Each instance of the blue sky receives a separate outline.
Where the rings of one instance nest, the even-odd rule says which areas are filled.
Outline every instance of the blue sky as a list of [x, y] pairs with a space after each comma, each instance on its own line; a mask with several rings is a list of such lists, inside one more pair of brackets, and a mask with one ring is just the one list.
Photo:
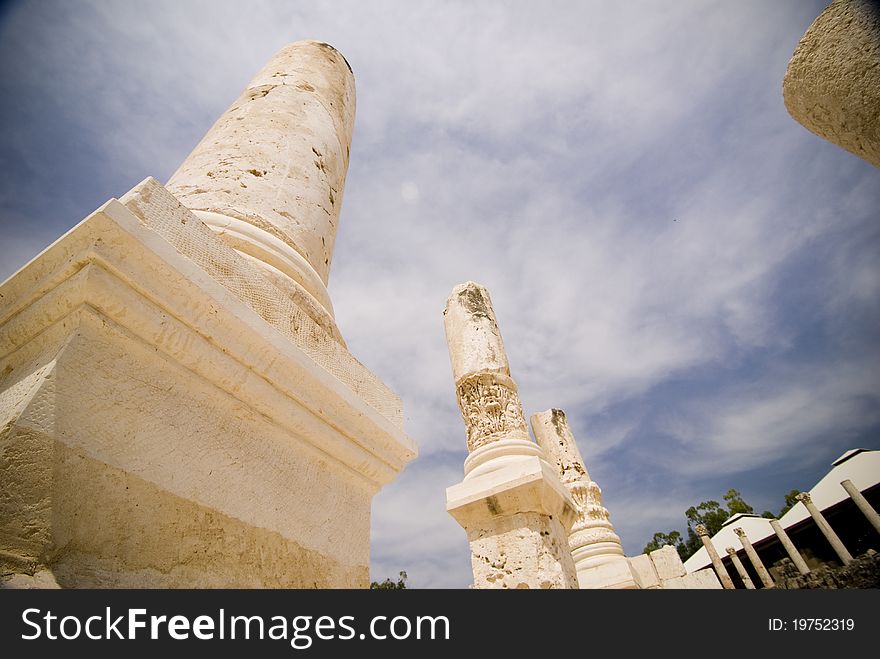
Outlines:
[[802, 1], [678, 2], [89, 2], [10, 2], [0, 8], [0, 278], [5, 278], [97, 207], [150, 175], [164, 181], [271, 55], [288, 42], [309, 38], [330, 42], [346, 56], [356, 74], [357, 120], [330, 285], [338, 322], [353, 354], [403, 396], [408, 431], [420, 445], [421, 456], [373, 501], [373, 579], [408, 571], [411, 587], [465, 587], [471, 580], [466, 535], [445, 512], [445, 487], [461, 480], [466, 448], [443, 331], [442, 310], [453, 285], [472, 279], [489, 288], [527, 415], [553, 407], [565, 409], [592, 477], [599, 483], [627, 553], [639, 553], [655, 530], [683, 529], [685, 508], [736, 487], [757, 510], [779, 511], [786, 491], [810, 488], [846, 448], [880, 448], [880, 349], [880, 170], [806, 131], [786, 113], [780, 91], [786, 65], [802, 34], [827, 3]]

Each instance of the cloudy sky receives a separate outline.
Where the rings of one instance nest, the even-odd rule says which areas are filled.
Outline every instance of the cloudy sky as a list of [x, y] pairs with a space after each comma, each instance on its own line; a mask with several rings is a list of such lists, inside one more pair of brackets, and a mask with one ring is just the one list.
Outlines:
[[12, 273], [107, 199], [120, 196], [149, 174], [164, 181], [271, 55], [284, 44], [301, 39], [326, 40], [343, 52], [355, 72], [358, 100], [356, 128], [330, 285], [338, 322], [352, 352], [403, 397], [408, 432], [419, 443], [420, 457], [373, 501], [373, 579], [408, 571], [410, 587], [465, 587], [472, 578], [465, 534], [445, 512], [445, 487], [461, 480], [466, 448], [443, 331], [442, 308], [454, 284], [473, 279], [489, 288], [527, 415], [556, 406], [566, 411], [593, 479], [599, 483], [627, 553], [639, 553], [656, 530], [684, 529], [684, 509], [735, 486], [756, 509], [778, 511], [788, 490], [810, 488], [849, 447], [880, 448], [880, 257], [880, 170], [806, 131], [786, 113], [780, 92], [786, 65], [799, 39], [826, 3], [800, 0], [717, 2], [195, 2], [62, 1], [6, 3], [0, 10], [0, 280]]

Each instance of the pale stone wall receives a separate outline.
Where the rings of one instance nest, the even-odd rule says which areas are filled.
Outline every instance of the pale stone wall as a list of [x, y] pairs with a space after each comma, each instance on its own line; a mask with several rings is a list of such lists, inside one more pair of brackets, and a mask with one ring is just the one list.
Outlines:
[[491, 522], [483, 528], [477, 527], [467, 530], [473, 559], [474, 581], [491, 587], [502, 588], [571, 588], [572, 575], [565, 572], [566, 563], [559, 558], [568, 548], [558, 540], [566, 537], [566, 531], [558, 520], [541, 513], [528, 512], [513, 514]]
[[870, 0], [835, 0], [826, 8], [805, 33], [791, 59], [783, 83], [784, 102], [791, 116], [810, 131], [836, 144], [880, 168], [880, 3]]
[[646, 589], [656, 589], [661, 588], [660, 580], [653, 562], [648, 554], [640, 554], [640, 555], [628, 558], [631, 570], [634, 578], [639, 588]]
[[[291, 338], [244, 301], [212, 272], [178, 250], [209, 230], [184, 209], [178, 224], [185, 235], [173, 245], [159, 231], [165, 215], [151, 216], [156, 207], [134, 193], [142, 202], [136, 216], [116, 200], [107, 203], [0, 287], [0, 577], [13, 584], [57, 583], [62, 586], [193, 587], [365, 587], [368, 583], [370, 507], [372, 496], [415, 456], [415, 445], [395, 424], [364, 399], [370, 378], [347, 383], [332, 375], [333, 359], [347, 365], [347, 351], [326, 353], [327, 369]], [[217, 261], [235, 266], [235, 251], [221, 243], [214, 248], [229, 252]], [[154, 199], [168, 192], [145, 184]]]

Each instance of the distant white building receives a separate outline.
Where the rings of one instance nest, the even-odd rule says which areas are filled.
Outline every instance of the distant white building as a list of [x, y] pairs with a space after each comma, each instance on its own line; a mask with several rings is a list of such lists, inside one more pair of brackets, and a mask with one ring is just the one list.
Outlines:
[[[876, 510], [880, 504], [880, 451], [863, 449], [851, 449], [832, 463], [832, 469], [808, 492], [814, 505], [818, 508], [851, 554], [856, 556], [871, 548], [880, 550], [880, 537], [841, 485], [843, 481], [850, 480]], [[770, 520], [753, 514], [734, 514], [710, 540], [738, 588], [743, 584], [727, 553], [727, 547], [733, 547], [755, 584], [760, 588], [760, 583], [734, 529], [743, 529], [764, 564], [777, 579], [779, 575], [772, 565], [788, 555], [770, 524]], [[825, 537], [820, 531], [803, 503], [799, 502], [778, 520], [810, 568], [839, 563], [839, 558]], [[706, 548], [702, 547], [683, 564], [689, 573], [712, 566]]]

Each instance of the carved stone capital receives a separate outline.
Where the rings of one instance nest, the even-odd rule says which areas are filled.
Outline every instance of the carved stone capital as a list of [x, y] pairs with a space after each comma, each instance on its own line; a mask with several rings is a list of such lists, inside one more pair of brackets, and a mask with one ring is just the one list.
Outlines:
[[741, 538], [741, 539], [746, 537], [746, 533], [743, 528], [739, 527], [735, 528], [734, 527], [734, 531], [737, 536]]
[[796, 500], [800, 501], [806, 505], [807, 504], [812, 503], [810, 494], [806, 492], [802, 492], [796, 495]]
[[702, 524], [698, 524], [700, 525], [697, 525], [695, 530], [699, 537], [700, 536], [708, 536], [709, 534], [708, 530], [706, 526]]
[[468, 449], [472, 452], [485, 445], [503, 438], [529, 438], [522, 407], [515, 382], [508, 376], [499, 373], [483, 372], [469, 375], [459, 381], [457, 385], [457, 398], [466, 428]]
[[735, 556], [737, 552], [736, 552], [735, 548], [731, 547], [727, 547], [726, 550], [727, 553], [731, 556]]

